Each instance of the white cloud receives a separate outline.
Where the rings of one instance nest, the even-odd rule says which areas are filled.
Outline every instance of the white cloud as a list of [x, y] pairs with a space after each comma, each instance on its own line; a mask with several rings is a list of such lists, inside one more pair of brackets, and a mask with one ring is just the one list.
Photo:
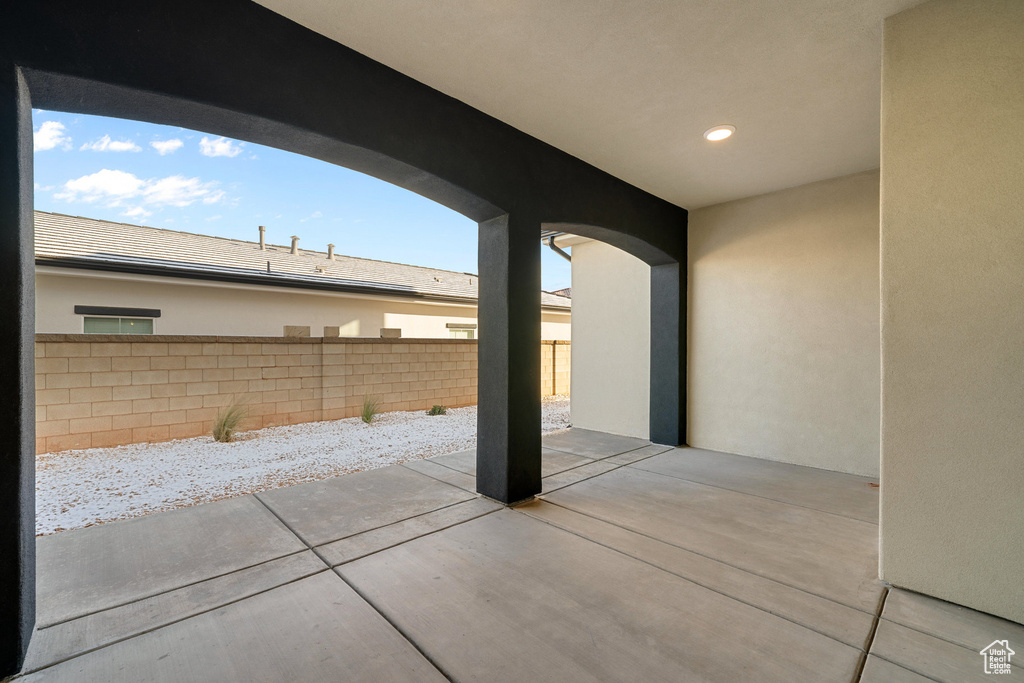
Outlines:
[[323, 215], [321, 211], [316, 211], [307, 218], [300, 219], [300, 222], [307, 222], [308, 220], [321, 218]]
[[142, 191], [146, 182], [127, 172], [116, 170], [104, 169], [93, 174], [67, 181], [60, 192], [55, 193], [54, 197], [67, 201], [83, 201], [89, 203], [104, 201], [110, 206], [119, 206], [123, 200], [138, 196]]
[[124, 211], [121, 215], [128, 217], [146, 217], [152, 215], [152, 212], [147, 210], [140, 206], [135, 206]]
[[211, 182], [204, 183], [198, 178], [186, 178], [180, 174], [161, 179], [147, 181], [147, 185], [144, 191], [146, 201], [151, 203], [181, 207], [187, 206], [198, 200], [208, 204], [218, 202], [223, 195], [223, 191], [213, 189], [217, 183]]
[[200, 151], [204, 156], [213, 157], [225, 156], [226, 157], [234, 157], [241, 153], [243, 146], [239, 143], [237, 144], [223, 137], [212, 139], [205, 136], [200, 141]]
[[[104, 169], [98, 172], [66, 182], [54, 197], [70, 202], [79, 201], [90, 203], [101, 203], [109, 207], [124, 206], [126, 200], [135, 199], [151, 206], [167, 206], [186, 207], [197, 201], [209, 204], [220, 202], [225, 192], [216, 188], [216, 181], [204, 182], [197, 178], [189, 178], [179, 175], [156, 179], [141, 179], [130, 173], [117, 170]], [[125, 211], [136, 211], [138, 206]], [[143, 215], [138, 213], [126, 215]]]
[[160, 141], [152, 141], [150, 144], [161, 156], [173, 153], [183, 146], [183, 141], [177, 138], [173, 139]]
[[89, 143], [83, 144], [79, 151], [89, 150], [94, 151], [129, 152], [141, 152], [141, 147], [129, 140], [112, 140], [109, 135], [105, 135], [101, 138]]
[[204, 219], [208, 222], [219, 220], [223, 217], [220, 215], [215, 215]]
[[64, 125], [56, 121], [46, 121], [41, 124], [38, 130], [34, 130], [33, 139], [34, 151], [45, 151], [59, 147], [66, 150], [71, 148], [71, 138], [66, 133], [66, 129]]

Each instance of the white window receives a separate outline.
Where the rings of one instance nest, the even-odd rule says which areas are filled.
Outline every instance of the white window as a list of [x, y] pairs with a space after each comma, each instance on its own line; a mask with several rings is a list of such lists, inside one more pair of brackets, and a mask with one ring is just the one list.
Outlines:
[[475, 339], [475, 330], [462, 328], [449, 328], [450, 339]]
[[161, 309], [117, 307], [85, 305], [75, 305], [74, 310], [75, 314], [84, 316], [83, 323], [83, 331], [87, 334], [135, 334], [150, 335], [154, 334], [154, 319], [161, 317]]
[[150, 318], [91, 317], [84, 317], [84, 332], [88, 334], [154, 334], [154, 320]]

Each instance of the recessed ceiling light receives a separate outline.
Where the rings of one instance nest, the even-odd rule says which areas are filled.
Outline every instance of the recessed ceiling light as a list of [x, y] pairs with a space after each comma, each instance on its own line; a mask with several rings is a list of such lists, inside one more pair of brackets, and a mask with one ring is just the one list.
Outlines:
[[736, 130], [734, 126], [730, 125], [719, 125], [706, 130], [703, 134], [704, 138], [710, 141], [718, 141], [723, 140], [731, 136]]

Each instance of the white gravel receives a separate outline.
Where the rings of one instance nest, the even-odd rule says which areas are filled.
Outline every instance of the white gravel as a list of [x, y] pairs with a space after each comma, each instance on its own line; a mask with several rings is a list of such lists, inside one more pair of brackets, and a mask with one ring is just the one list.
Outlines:
[[[476, 440], [476, 406], [450, 409], [442, 416], [428, 416], [423, 411], [382, 413], [369, 425], [356, 418], [262, 429], [239, 434], [235, 443], [218, 443], [208, 436], [161, 443], [67, 451], [36, 456], [36, 531], [39, 536], [197, 504], [473, 448]], [[542, 427], [545, 432], [569, 427], [569, 399], [563, 396], [543, 400]]]

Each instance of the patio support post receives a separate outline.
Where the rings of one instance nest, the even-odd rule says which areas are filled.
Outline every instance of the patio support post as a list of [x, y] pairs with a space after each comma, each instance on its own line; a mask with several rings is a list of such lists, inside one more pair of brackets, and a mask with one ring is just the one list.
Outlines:
[[35, 499], [34, 290], [32, 128], [30, 96], [21, 71], [11, 63], [0, 61], [0, 304], [8, 317], [0, 328], [0, 495], [0, 678], [17, 673], [21, 667], [35, 625]]
[[685, 253], [679, 263], [651, 266], [650, 399], [650, 440], [655, 443], [674, 446], [686, 444], [686, 320], [687, 270]]
[[506, 214], [479, 224], [478, 378], [477, 457], [477, 489], [479, 493], [507, 504], [530, 498], [541, 491], [540, 347], [541, 331], [540, 293], [541, 289], [540, 223], [515, 214]]

